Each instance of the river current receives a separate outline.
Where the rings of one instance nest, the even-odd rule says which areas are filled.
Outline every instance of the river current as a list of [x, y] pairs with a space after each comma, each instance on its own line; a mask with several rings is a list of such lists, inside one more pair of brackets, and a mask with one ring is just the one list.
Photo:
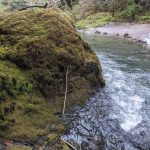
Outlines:
[[62, 137], [64, 139], [70, 142], [77, 143], [77, 149], [90, 150], [131, 150], [150, 150], [150, 50], [146, 49], [122, 39], [109, 37], [102, 37], [97, 35], [87, 34], [82, 34], [83, 39], [89, 43], [97, 55], [101, 63], [103, 70], [103, 75], [106, 82], [106, 86], [102, 89], [97, 90], [96, 94], [91, 97], [83, 108], [76, 108], [75, 112], [71, 114], [67, 114], [65, 119], [66, 123], [70, 126], [69, 132]]

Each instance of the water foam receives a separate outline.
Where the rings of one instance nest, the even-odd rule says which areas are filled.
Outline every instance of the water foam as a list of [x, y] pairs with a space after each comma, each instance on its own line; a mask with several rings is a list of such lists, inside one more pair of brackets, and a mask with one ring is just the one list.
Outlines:
[[144, 38], [142, 39], [147, 42], [147, 43], [150, 48], [150, 31], [148, 37]]
[[[105, 56], [102, 57], [102, 62], [105, 62], [105, 64], [103, 64], [104, 72], [105, 72], [104, 77], [106, 79], [107, 91], [109, 94], [112, 100], [111, 99], [113, 106], [114, 111], [110, 114], [110, 118], [116, 119], [120, 120], [121, 124], [121, 128], [127, 131], [137, 126], [142, 120], [142, 111], [141, 113], [142, 103], [146, 100], [139, 95], [135, 94], [137, 91], [136, 92], [136, 87], [139, 86], [132, 78], [134, 78], [135, 74], [129, 74], [124, 72], [113, 66], [117, 66], [117, 63], [111, 60], [112, 61], [103, 60]], [[108, 68], [109, 66], [109, 70]]]

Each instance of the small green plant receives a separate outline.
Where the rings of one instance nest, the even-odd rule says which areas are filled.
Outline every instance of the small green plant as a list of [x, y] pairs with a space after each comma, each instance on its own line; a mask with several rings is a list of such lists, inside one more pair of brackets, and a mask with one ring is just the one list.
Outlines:
[[76, 23], [77, 28], [82, 29], [80, 28], [85, 28], [96, 27], [103, 26], [110, 22], [114, 22], [118, 21], [118, 17], [119, 13], [116, 14], [115, 17], [112, 17], [111, 13], [105, 12], [99, 12], [101, 13], [96, 13], [92, 15], [90, 15], [86, 17], [83, 19], [78, 20]]

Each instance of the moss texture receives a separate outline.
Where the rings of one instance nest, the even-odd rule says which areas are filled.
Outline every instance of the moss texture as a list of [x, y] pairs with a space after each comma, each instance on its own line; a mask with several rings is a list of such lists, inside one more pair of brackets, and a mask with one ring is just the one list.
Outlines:
[[13, 139], [11, 140], [32, 142], [37, 140], [40, 137], [49, 133], [62, 134], [65, 130], [63, 124], [54, 114], [58, 112], [62, 112], [65, 87], [65, 78], [67, 67], [69, 71], [68, 78], [67, 111], [72, 109], [74, 105], [82, 105], [94, 90], [94, 87], [99, 86], [103, 86], [104, 82], [102, 77], [100, 64], [96, 56], [87, 43], [83, 41], [79, 35], [78, 35], [71, 19], [66, 16], [58, 9], [50, 8], [52, 9], [31, 10], [13, 13], [3, 17], [0, 17], [0, 138]]

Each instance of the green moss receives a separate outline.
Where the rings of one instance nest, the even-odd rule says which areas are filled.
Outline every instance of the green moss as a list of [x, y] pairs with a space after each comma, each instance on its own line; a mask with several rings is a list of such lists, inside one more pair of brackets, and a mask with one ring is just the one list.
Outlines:
[[150, 16], [141, 16], [141, 20], [150, 20]]
[[23, 74], [22, 72], [16, 65], [11, 63], [8, 61], [0, 61], [0, 88], [1, 86], [0, 97], [5, 100], [6, 100], [7, 95], [11, 97], [14, 97], [25, 92], [30, 92], [32, 89], [32, 85], [29, 81], [28, 77], [27, 77], [24, 72]]
[[32, 150], [32, 148], [27, 146], [23, 146], [15, 145], [12, 145], [8, 146], [7, 150]]
[[[15, 125], [10, 127], [8, 130], [3, 133], [8, 133], [3, 137], [10, 139], [12, 139], [16, 141], [24, 140], [30, 142], [37, 139], [39, 135], [40, 136], [43, 136], [49, 133], [50, 132], [54, 132], [55, 130], [55, 134], [59, 135], [59, 134], [63, 133], [65, 129], [62, 123], [57, 117], [53, 115], [56, 112], [51, 109], [52, 108], [51, 104], [50, 106], [47, 101], [43, 99], [40, 95], [30, 95], [27, 94], [19, 96], [16, 100], [15, 100], [18, 107], [15, 111], [11, 116], [8, 117], [13, 118], [11, 117], [15, 118]], [[54, 108], [55, 106], [55, 105], [53, 106]], [[55, 128], [52, 127], [54, 126]]]
[[[72, 21], [69, 17], [65, 16], [61, 10], [52, 8], [53, 9], [44, 9], [31, 11], [31, 10], [13, 13], [3, 17], [0, 20], [0, 98], [1, 102], [0, 109], [0, 133], [0, 137], [16, 141], [26, 141], [30, 143], [35, 143], [41, 136], [45, 136], [48, 134], [55, 134], [58, 138], [65, 130], [64, 125], [54, 114], [62, 112], [65, 89], [65, 79], [67, 67], [69, 67], [68, 82], [68, 89], [66, 111], [71, 110], [76, 105], [82, 106], [94, 90], [94, 87], [103, 85], [103, 81], [100, 64], [95, 54], [87, 43], [83, 41], [77, 33]], [[58, 143], [58, 141], [53, 143]]]
[[6, 59], [7, 53], [7, 52], [6, 48], [2, 47], [0, 47], [0, 59], [2, 60]]

